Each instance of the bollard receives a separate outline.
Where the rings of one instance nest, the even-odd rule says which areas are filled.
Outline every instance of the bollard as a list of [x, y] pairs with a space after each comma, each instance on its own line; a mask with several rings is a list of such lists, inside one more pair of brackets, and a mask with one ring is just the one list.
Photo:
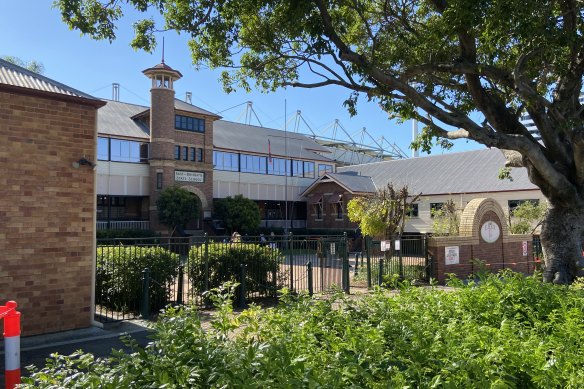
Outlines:
[[313, 270], [311, 261], [308, 261], [306, 265], [307, 267], [307, 273], [308, 287], [308, 291], [310, 296], [313, 296]]
[[13, 389], [16, 385], [20, 384], [20, 321], [21, 313], [16, 310], [17, 304], [13, 301], [8, 301], [5, 306], [0, 306], [0, 319], [4, 318], [4, 333], [3, 331], [5, 346], [5, 385], [6, 389]]
[[148, 320], [150, 315], [149, 293], [150, 285], [150, 268], [145, 268], [142, 273], [143, 273], [143, 279], [142, 302], [141, 311], [140, 313], [143, 320]]

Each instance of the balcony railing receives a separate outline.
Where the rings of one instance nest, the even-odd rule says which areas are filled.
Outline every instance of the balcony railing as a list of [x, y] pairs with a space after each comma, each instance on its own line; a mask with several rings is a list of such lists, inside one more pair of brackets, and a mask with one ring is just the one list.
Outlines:
[[138, 230], [146, 230], [150, 229], [150, 221], [97, 221], [97, 230], [108, 230], [106, 229], [115, 230], [133, 229]]

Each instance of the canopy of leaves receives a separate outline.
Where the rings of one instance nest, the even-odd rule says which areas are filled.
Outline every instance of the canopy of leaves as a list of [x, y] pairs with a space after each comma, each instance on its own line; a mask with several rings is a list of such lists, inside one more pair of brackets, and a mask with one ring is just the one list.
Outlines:
[[43, 75], [45, 69], [42, 63], [34, 60], [30, 61], [25, 61], [18, 57], [12, 56], [3, 56], [2, 59], [6, 61], [24, 68], [35, 73]]
[[433, 235], [440, 236], [444, 236], [448, 235], [455, 236], [459, 234], [459, 216], [457, 211], [455, 202], [450, 199], [443, 204], [441, 208], [431, 210], [432, 222], [432, 229]]
[[244, 197], [243, 195], [235, 195], [237, 196], [214, 200], [214, 213], [215, 217], [223, 222], [226, 229], [231, 233], [236, 231], [242, 234], [247, 234], [255, 232], [260, 225], [261, 219], [259, 207], [254, 201]]
[[375, 237], [385, 237], [389, 238], [393, 237], [396, 233], [401, 234], [404, 229], [407, 214], [411, 209], [413, 203], [419, 199], [419, 195], [415, 196], [410, 195], [406, 186], [396, 190], [390, 182], [386, 187], [378, 191], [375, 195], [366, 197], [356, 197], [350, 200], [347, 205], [348, 216], [351, 221], [359, 223], [359, 227], [364, 235]]
[[156, 203], [158, 210], [158, 217], [160, 222], [168, 227], [173, 232], [178, 227], [184, 228], [188, 222], [199, 217], [200, 209], [200, 201], [196, 196], [185, 189], [177, 186], [165, 188], [160, 194], [160, 196]]
[[512, 211], [513, 218], [510, 218], [510, 231], [514, 234], [528, 234], [533, 233], [538, 226], [543, 222], [547, 212], [547, 203], [545, 202], [536, 203], [531, 201], [524, 201]]

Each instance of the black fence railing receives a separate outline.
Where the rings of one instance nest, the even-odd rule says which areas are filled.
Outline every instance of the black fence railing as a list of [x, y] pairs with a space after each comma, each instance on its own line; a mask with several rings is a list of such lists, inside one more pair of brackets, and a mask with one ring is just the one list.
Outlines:
[[100, 321], [111, 321], [150, 316], [168, 304], [180, 304], [189, 303], [204, 307], [210, 303], [205, 292], [231, 281], [239, 283], [234, 301], [241, 307], [250, 302], [276, 298], [279, 289], [287, 288], [293, 292], [323, 293], [340, 288], [349, 293], [350, 269], [354, 266], [349, 263], [348, 242], [346, 236], [330, 236], [322, 237], [285, 235], [264, 237], [242, 237], [232, 242], [223, 237], [154, 238], [98, 240], [95, 297], [96, 319]]

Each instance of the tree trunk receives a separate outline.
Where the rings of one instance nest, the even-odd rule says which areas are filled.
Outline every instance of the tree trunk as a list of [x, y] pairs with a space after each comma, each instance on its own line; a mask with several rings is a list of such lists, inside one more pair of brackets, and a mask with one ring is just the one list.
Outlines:
[[582, 257], [582, 243], [584, 239], [584, 207], [580, 208], [556, 206], [551, 204], [546, 218], [542, 227], [541, 240], [545, 266], [543, 273], [543, 279], [547, 282], [553, 282], [557, 284], [571, 284], [581, 269], [580, 261]]

